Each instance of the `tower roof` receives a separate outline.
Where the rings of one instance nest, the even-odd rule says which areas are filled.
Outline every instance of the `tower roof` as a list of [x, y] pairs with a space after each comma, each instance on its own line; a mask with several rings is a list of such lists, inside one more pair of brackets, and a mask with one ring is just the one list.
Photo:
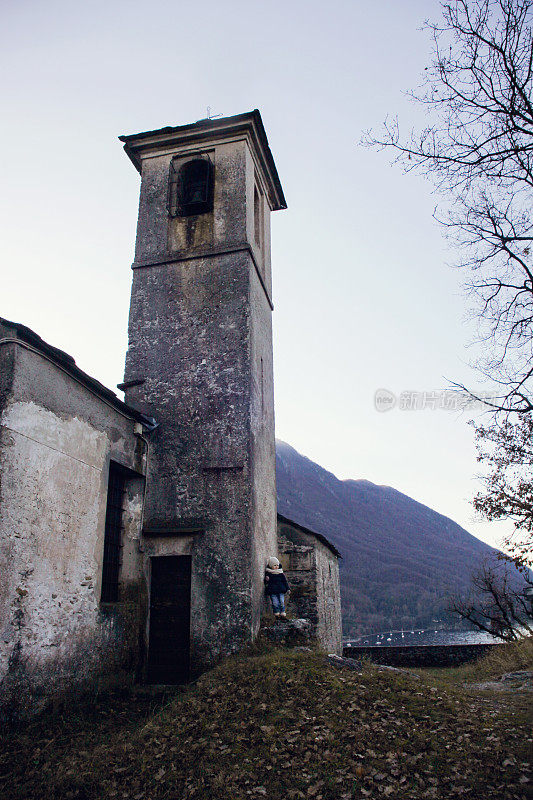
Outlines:
[[156, 151], [178, 145], [198, 144], [202, 145], [231, 136], [240, 135], [249, 137], [251, 145], [258, 159], [268, 186], [270, 200], [273, 211], [287, 208], [283, 191], [259, 111], [255, 110], [243, 114], [215, 119], [203, 119], [193, 123], [174, 127], [169, 126], [154, 130], [118, 137], [124, 144], [124, 150], [138, 171], [141, 172], [141, 164], [142, 154]]

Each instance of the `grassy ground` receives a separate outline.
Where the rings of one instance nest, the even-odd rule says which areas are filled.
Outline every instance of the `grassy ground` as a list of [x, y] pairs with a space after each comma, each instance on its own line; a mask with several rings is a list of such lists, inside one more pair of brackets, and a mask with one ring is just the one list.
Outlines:
[[274, 650], [232, 658], [183, 691], [164, 697], [109, 696], [36, 721], [6, 736], [0, 760], [0, 796], [5, 800], [128, 798], [132, 800], [189, 800], [262, 798], [333, 800], [388, 797], [396, 799], [440, 798], [527, 799], [531, 741], [526, 695], [513, 695], [509, 702], [462, 690], [461, 683], [444, 685], [438, 676], [416, 678], [366, 667], [360, 672], [328, 666], [320, 654]]
[[498, 679], [502, 674], [525, 670], [533, 670], [533, 637], [518, 642], [494, 648], [483, 658], [476, 662], [470, 663], [454, 669], [439, 669], [425, 670], [419, 674], [429, 675], [445, 684], [456, 684], [462, 681], [468, 683], [476, 683]]

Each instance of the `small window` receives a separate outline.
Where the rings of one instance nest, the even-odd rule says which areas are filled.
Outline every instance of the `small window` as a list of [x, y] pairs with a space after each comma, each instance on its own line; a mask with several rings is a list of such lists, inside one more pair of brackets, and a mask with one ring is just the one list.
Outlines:
[[256, 185], [254, 187], [254, 228], [255, 242], [259, 248], [261, 247], [263, 236], [262, 237], [263, 223], [262, 198]]
[[122, 542], [123, 510], [125, 483], [125, 471], [118, 465], [111, 461], [109, 473], [103, 557], [101, 602], [117, 602], [119, 598], [119, 578]]

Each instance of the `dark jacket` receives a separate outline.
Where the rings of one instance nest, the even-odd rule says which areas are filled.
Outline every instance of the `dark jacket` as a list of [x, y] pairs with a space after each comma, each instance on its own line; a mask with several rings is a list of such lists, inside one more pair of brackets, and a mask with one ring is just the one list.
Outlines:
[[273, 573], [267, 572], [264, 579], [265, 585], [265, 590], [267, 595], [276, 595], [285, 594], [290, 588], [284, 573]]

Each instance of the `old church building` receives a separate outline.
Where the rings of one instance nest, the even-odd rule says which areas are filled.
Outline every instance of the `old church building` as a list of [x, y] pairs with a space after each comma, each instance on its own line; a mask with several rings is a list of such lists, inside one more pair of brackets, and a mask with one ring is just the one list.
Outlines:
[[186, 681], [256, 638], [266, 606], [263, 582], [266, 559], [278, 553], [295, 584], [294, 611], [309, 613], [322, 646], [338, 652], [341, 637], [337, 552], [324, 538], [282, 520], [278, 547], [275, 480], [270, 215], [287, 205], [258, 110], [246, 114], [121, 137], [125, 151], [142, 177], [129, 320], [129, 343], [123, 384], [126, 402], [79, 369], [72, 357], [50, 345], [25, 326], [0, 319], [0, 658], [0, 681], [33, 685], [84, 680], [101, 670], [124, 670], [139, 680], [162, 684]]

